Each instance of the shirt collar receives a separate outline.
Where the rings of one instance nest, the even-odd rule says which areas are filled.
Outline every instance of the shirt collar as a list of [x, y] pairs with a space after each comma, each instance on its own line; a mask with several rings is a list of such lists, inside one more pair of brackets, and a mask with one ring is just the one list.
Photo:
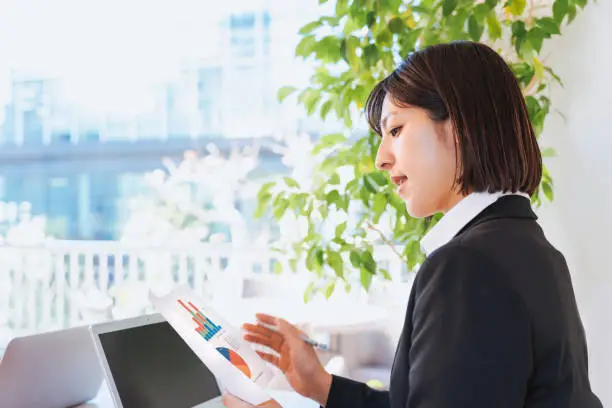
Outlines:
[[507, 195], [520, 195], [529, 198], [528, 194], [522, 193], [505, 193], [499, 192], [493, 193], [479, 192], [470, 194], [465, 197], [440, 219], [436, 225], [424, 236], [420, 243], [423, 251], [427, 255], [446, 244], [458, 234], [461, 230], [464, 227], [481, 212], [495, 202], [501, 197]]

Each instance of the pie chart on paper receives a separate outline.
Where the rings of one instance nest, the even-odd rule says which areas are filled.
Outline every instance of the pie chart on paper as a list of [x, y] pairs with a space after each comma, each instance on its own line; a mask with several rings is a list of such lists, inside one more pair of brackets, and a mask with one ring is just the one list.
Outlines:
[[230, 349], [223, 347], [217, 347], [217, 351], [231, 363], [237, 368], [241, 371], [249, 378], [251, 378], [251, 372], [248, 366], [242, 357], [234, 351]]

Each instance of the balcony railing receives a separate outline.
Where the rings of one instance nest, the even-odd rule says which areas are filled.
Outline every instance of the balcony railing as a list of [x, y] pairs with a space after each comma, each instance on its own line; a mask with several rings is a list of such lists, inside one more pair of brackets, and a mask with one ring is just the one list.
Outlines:
[[[238, 248], [230, 244], [208, 244], [155, 248], [140, 247], [120, 242], [96, 241], [51, 241], [42, 245], [28, 247], [0, 246], [0, 328], [8, 329], [14, 335], [69, 327], [96, 321], [150, 312], [149, 292], [162, 292], [177, 284], [187, 284], [207, 300], [219, 296], [226, 298], [244, 296], [244, 280], [273, 280], [279, 267], [274, 264], [280, 263], [285, 271], [289, 270], [283, 255], [264, 248]], [[396, 279], [402, 275], [404, 266], [400, 259], [386, 246], [375, 250], [375, 257]], [[309, 272], [299, 273], [290, 279], [295, 282], [298, 277], [309, 279]]]

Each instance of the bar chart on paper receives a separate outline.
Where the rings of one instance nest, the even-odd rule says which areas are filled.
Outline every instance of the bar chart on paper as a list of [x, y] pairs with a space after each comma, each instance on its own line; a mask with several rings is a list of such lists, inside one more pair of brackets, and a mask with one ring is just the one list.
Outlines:
[[[215, 323], [207, 316], [202, 313], [191, 301], [184, 301], [181, 299], [177, 299], [177, 301], [183, 309], [189, 313], [195, 323], [195, 331], [208, 342], [214, 339], [222, 330], [222, 326]], [[226, 359], [248, 377], [252, 378], [251, 370], [246, 362], [236, 351], [224, 345], [225, 346], [216, 347], [216, 350]], [[222, 340], [229, 345], [234, 343], [229, 336]]]
[[211, 321], [208, 317], [203, 315], [198, 308], [189, 301], [185, 305], [185, 302], [180, 299], [176, 300], [185, 310], [191, 314], [193, 320], [197, 326], [195, 330], [199, 334], [207, 341], [210, 341], [215, 335], [221, 331], [222, 327], [218, 325]]
[[275, 376], [267, 364], [257, 353], [250, 343], [244, 339], [240, 329], [233, 327], [229, 321], [211, 305], [187, 285], [183, 285], [162, 296], [151, 295], [151, 298], [157, 312], [163, 316], [197, 356], [210, 370], [228, 392], [249, 403], [256, 406], [270, 400], [270, 394], [264, 389]]

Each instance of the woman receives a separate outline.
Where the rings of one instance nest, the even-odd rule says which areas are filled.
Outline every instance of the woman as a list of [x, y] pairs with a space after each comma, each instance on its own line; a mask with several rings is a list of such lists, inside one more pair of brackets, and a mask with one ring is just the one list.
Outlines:
[[[262, 354], [263, 358], [280, 368], [296, 391], [325, 407], [480, 408], [528, 407], [549, 408], [602, 408], [601, 403], [591, 390], [588, 377], [586, 341], [567, 266], [562, 255], [546, 239], [536, 220], [529, 198], [536, 190], [542, 175], [542, 159], [519, 84], [502, 58], [484, 44], [456, 42], [432, 46], [412, 54], [371, 92], [366, 109], [370, 126], [381, 136], [376, 165], [389, 174], [412, 217], [427, 217], [440, 212], [445, 215], [421, 242], [427, 257], [415, 279], [387, 393], [374, 390], [363, 384], [325, 373], [313, 350], [300, 341], [298, 330], [283, 320], [260, 314], [261, 322], [278, 325], [278, 333], [257, 325], [246, 325], [247, 340], [270, 347], [281, 355]], [[224, 397], [229, 408], [248, 406], [231, 396]], [[263, 406], [278, 407], [272, 400]]]

